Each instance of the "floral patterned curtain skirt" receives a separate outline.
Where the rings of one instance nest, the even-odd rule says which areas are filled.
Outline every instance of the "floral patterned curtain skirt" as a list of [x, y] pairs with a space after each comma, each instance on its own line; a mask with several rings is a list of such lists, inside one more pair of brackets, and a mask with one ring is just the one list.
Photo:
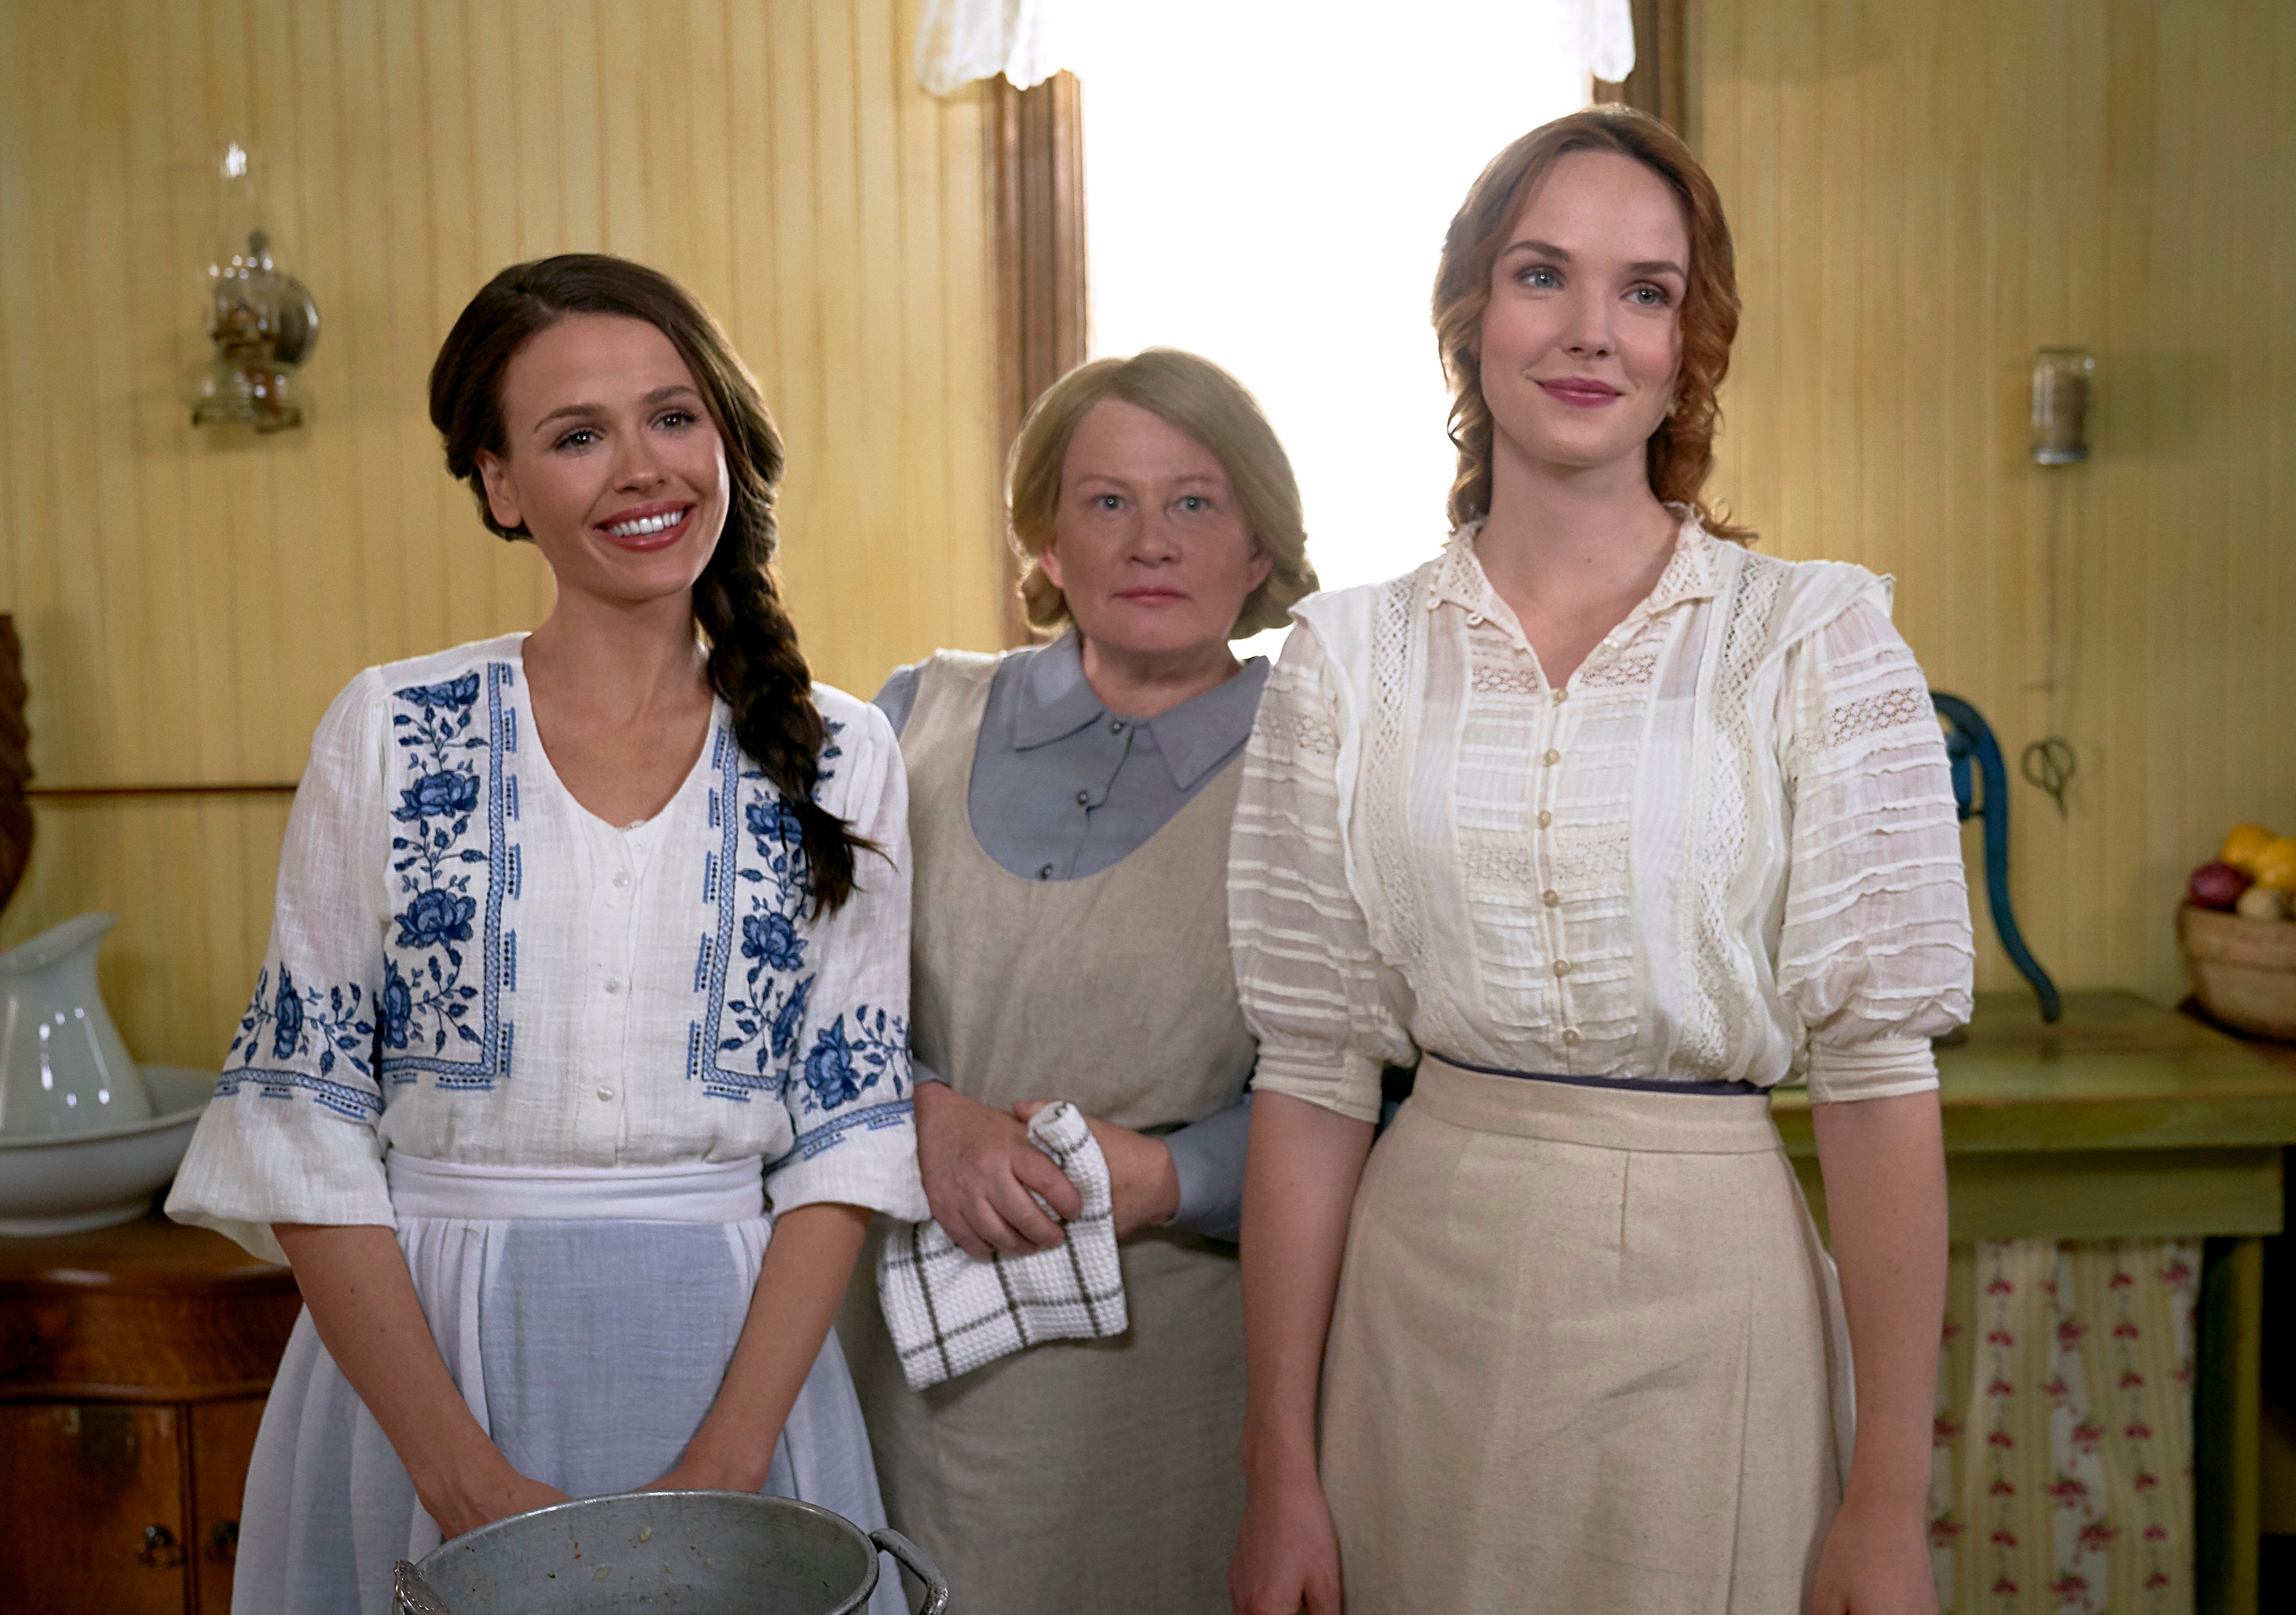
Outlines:
[[1943, 1610], [1953, 1612], [2187, 1615], [2194, 1610], [2193, 1364], [2201, 1248], [2197, 1242], [2130, 1240], [2059, 1243], [2040, 1240], [1957, 1244], [1951, 1252], [1930, 1506], [1931, 1554]]

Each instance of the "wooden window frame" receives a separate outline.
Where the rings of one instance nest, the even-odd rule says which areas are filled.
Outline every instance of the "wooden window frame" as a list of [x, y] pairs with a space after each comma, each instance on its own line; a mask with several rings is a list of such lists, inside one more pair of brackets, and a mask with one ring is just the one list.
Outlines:
[[1595, 98], [1597, 102], [1619, 102], [1658, 118], [1688, 139], [1685, 0], [1630, 0], [1636, 60], [1625, 82], [1595, 81]]
[[1003, 470], [1029, 406], [1049, 385], [1086, 359], [1090, 338], [1079, 81], [1066, 72], [1023, 92], [1001, 77], [993, 81], [995, 110], [991, 141], [998, 361], [997, 398], [1000, 465], [996, 526], [1006, 645], [1031, 643], [1018, 594], [1019, 561], [1007, 537], [1003, 500]]

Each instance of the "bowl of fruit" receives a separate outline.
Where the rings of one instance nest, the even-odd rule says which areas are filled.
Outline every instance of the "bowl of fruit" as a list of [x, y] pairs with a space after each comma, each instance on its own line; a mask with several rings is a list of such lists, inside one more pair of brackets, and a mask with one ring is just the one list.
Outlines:
[[2243, 824], [2230, 832], [2217, 858], [2193, 872], [2178, 917], [2178, 937], [2195, 996], [2210, 1018], [2239, 1030], [2270, 1038], [2296, 1041], [2296, 837], [2282, 836], [2260, 825]]

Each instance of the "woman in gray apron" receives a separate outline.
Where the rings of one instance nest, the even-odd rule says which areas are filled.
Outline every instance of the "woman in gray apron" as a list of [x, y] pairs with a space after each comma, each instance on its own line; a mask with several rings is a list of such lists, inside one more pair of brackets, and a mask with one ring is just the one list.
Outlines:
[[921, 1167], [936, 1220], [971, 1253], [1019, 1253], [1058, 1244], [1062, 1233], [1031, 1195], [1073, 1217], [1077, 1193], [1023, 1133], [1031, 1103], [1066, 1098], [1087, 1114], [1111, 1171], [1130, 1329], [1112, 1340], [1045, 1343], [918, 1394], [906, 1389], [871, 1285], [856, 1282], [842, 1323], [890, 1509], [945, 1570], [961, 1611], [977, 1615], [1224, 1610], [1226, 1561], [1243, 1502], [1236, 1460], [1244, 1383], [1240, 1291], [1234, 1249], [1254, 1043], [1240, 1015], [1229, 958], [1224, 879], [1231, 816], [1267, 662], [1236, 660], [1228, 641], [1283, 621], [1287, 606], [1312, 589], [1295, 482], [1280, 445], [1247, 391], [1216, 366], [1183, 352], [1152, 350], [1079, 367], [1037, 401], [1015, 446], [1010, 496], [1029, 620], [1060, 637], [999, 658], [946, 652], [896, 673], [877, 700], [902, 736], [916, 871], [912, 959]]

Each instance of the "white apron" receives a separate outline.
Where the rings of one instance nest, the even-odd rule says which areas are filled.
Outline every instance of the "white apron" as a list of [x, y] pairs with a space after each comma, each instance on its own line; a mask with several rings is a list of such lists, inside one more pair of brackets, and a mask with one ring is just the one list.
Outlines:
[[[386, 1159], [400, 1246], [446, 1365], [480, 1424], [520, 1472], [580, 1498], [644, 1487], [674, 1466], [710, 1406], [745, 1319], [771, 1230], [758, 1160], [636, 1168], [509, 1168], [458, 1165], [394, 1153]], [[295, 1615], [319, 1611], [390, 1615], [391, 1563], [426, 1555], [441, 1539], [389, 1441], [322, 1345], [307, 1310], [297, 1322], [265, 1412], [248, 1480], [233, 1605], [234, 1615]], [[824, 1504], [870, 1530], [886, 1523], [865, 1431], [842, 1354], [832, 1332], [802, 1388], [779, 1440], [764, 1491]], [[871, 1615], [901, 1611], [898, 1578], [885, 1576], [870, 1604]]]

